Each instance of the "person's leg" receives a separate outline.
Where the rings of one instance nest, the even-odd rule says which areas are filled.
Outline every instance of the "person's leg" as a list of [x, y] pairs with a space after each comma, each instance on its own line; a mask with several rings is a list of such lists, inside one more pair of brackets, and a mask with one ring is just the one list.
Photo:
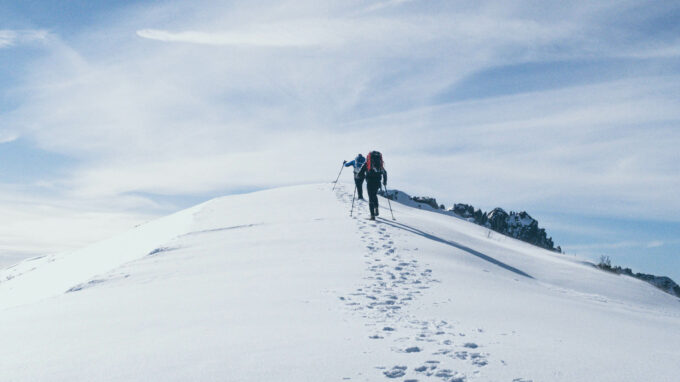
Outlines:
[[363, 179], [359, 179], [355, 178], [355, 183], [357, 191], [358, 197], [358, 199], [362, 199], [363, 201], [363, 188], [362, 190], [363, 183]]
[[374, 214], [375, 216], [379, 216], [379, 201], [377, 195], [378, 190], [380, 189], [379, 184], [376, 190], [375, 202], [374, 207]]
[[372, 217], [375, 216], [375, 208], [376, 210], [378, 204], [377, 193], [378, 187], [370, 184], [367, 184], [367, 189], [369, 200], [369, 206], [370, 212]]

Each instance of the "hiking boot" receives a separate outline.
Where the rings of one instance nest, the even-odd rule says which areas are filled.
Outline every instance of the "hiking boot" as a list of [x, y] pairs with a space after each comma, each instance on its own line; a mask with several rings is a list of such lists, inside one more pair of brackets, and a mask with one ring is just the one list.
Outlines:
[[375, 217], [376, 216], [370, 215], [372, 216], [368, 219], [371, 220], [376, 220]]

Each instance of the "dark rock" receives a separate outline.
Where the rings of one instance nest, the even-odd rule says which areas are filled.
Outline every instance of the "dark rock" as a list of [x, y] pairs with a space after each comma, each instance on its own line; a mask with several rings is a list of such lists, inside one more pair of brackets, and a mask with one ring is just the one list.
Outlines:
[[460, 204], [454, 204], [453, 208], [450, 210], [461, 217], [466, 218], [471, 218], [476, 217], [474, 208], [471, 205], [459, 203]]
[[498, 232], [503, 233], [507, 232], [509, 216], [502, 208], [496, 208], [487, 214], [487, 226], [493, 230]]
[[435, 210], [441, 211], [448, 214], [454, 214], [462, 218], [480, 225], [487, 227], [492, 230], [549, 250], [557, 251], [561, 253], [561, 248], [555, 248], [554, 243], [543, 228], [539, 227], [538, 222], [534, 219], [525, 211], [519, 212], [507, 212], [501, 208], [496, 208], [487, 213], [468, 204], [460, 203], [455, 204], [451, 209], [445, 210], [444, 205], [439, 205], [435, 198], [424, 196], [417, 196], [411, 197], [407, 194], [397, 190], [391, 190], [385, 196], [393, 200], [400, 201], [408, 200], [415, 203], [414, 207], [423, 208], [424, 204]]
[[427, 197], [421, 197], [415, 196], [411, 198], [413, 199], [412, 200], [418, 203], [426, 204], [435, 209], [439, 209], [439, 206], [435, 198]]

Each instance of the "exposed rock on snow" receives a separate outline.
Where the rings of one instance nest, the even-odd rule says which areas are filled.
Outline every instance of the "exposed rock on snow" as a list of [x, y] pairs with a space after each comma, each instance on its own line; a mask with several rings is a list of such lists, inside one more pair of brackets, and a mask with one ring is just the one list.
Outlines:
[[417, 203], [421, 203], [429, 206], [434, 209], [439, 209], [440, 207], [437, 203], [436, 198], [426, 197], [413, 196], [411, 199], [415, 202]]
[[605, 257], [606, 261], [601, 261], [597, 266], [601, 269], [610, 272], [630, 276], [649, 283], [653, 285], [667, 293], [680, 297], [680, 286], [675, 281], [668, 277], [642, 273], [635, 273], [629, 268], [623, 268], [619, 266], [611, 266], [611, 264], [608, 257]]
[[445, 206], [437, 204], [436, 198], [416, 196], [412, 197], [402, 191], [396, 190], [389, 190], [385, 196], [393, 200], [412, 206], [420, 208], [424, 208], [458, 217], [488, 228], [494, 231], [526, 242], [553, 251], [561, 252], [561, 247], [555, 247], [552, 238], [549, 238], [544, 228], [539, 228], [538, 221], [534, 220], [526, 211], [518, 212], [512, 211], [508, 213], [503, 209], [499, 207], [487, 213], [473, 207], [467, 204], [454, 204], [453, 208], [445, 211]]

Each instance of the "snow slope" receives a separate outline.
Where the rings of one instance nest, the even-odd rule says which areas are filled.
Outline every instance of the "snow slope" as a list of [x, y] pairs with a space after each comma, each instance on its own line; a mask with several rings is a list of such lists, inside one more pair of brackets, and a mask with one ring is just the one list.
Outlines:
[[457, 218], [392, 203], [397, 220], [368, 221], [365, 202], [357, 202], [353, 219], [348, 216], [352, 198], [350, 186], [306, 185], [219, 198], [139, 227], [127, 233], [78, 251], [28, 260], [0, 272], [0, 381], [157, 381], [265, 381], [386, 381], [390, 380], [447, 381], [676, 381], [680, 372], [680, 301], [640, 280], [602, 272], [573, 257], [543, 250]]

